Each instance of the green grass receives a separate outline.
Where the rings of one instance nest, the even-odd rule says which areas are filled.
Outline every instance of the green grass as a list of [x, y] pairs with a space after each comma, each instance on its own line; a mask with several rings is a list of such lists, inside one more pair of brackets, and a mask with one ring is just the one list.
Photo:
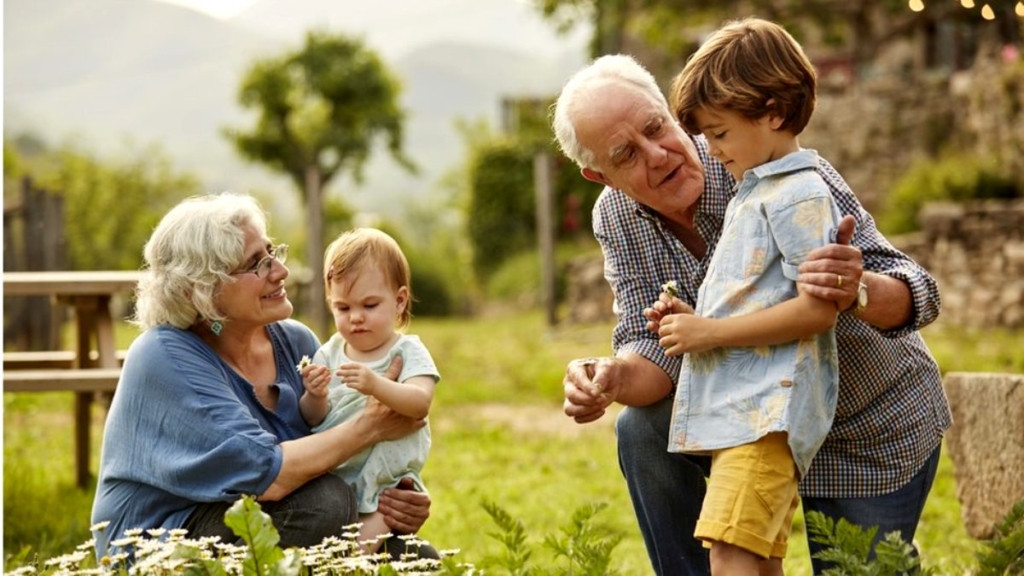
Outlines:
[[[609, 505], [594, 520], [622, 533], [623, 540], [613, 553], [613, 568], [626, 575], [651, 573], [616, 459], [612, 413], [596, 423], [578, 426], [561, 413], [562, 377], [566, 363], [576, 357], [609, 353], [611, 324], [566, 328], [546, 328], [539, 311], [520, 314], [495, 314], [473, 319], [414, 319], [411, 332], [421, 335], [443, 373], [431, 417], [434, 445], [423, 475], [433, 498], [432, 516], [421, 534], [440, 548], [460, 548], [459, 558], [481, 566], [485, 557], [498, 554], [501, 545], [489, 535], [498, 529], [480, 504], [491, 501], [525, 524], [535, 550], [533, 560], [540, 565], [551, 556], [541, 544], [547, 535], [556, 535], [579, 506], [601, 503]], [[14, 567], [11, 557], [25, 550], [48, 557], [67, 552], [86, 539], [92, 490], [81, 491], [72, 484], [72, 394], [4, 394], [4, 568]], [[942, 574], [959, 574], [974, 563], [973, 555], [978, 545], [965, 534], [955, 493], [950, 459], [944, 454], [917, 537], [925, 565], [938, 568]], [[1006, 331], [977, 334], [939, 327], [924, 333], [945, 371], [1022, 371], [1018, 335]], [[785, 570], [791, 576], [810, 575], [802, 516], [797, 516]], [[92, 470], [96, 470], [102, 417], [96, 409]], [[118, 346], [125, 347], [133, 332], [121, 327]]]

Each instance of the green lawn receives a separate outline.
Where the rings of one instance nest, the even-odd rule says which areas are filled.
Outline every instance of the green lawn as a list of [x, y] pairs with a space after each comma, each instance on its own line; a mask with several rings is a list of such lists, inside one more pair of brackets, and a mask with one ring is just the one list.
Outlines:
[[[561, 377], [568, 359], [608, 353], [610, 325], [547, 329], [539, 312], [472, 319], [438, 320], [416, 318], [411, 331], [420, 335], [433, 354], [442, 374], [431, 419], [434, 447], [423, 475], [434, 500], [432, 515], [422, 535], [441, 548], [460, 548], [459, 558], [480, 566], [501, 547], [489, 534], [498, 530], [480, 504], [492, 501], [524, 524], [536, 549], [532, 560], [542, 565], [550, 556], [542, 544], [545, 535], [557, 535], [578, 507], [602, 503], [608, 505], [595, 519], [624, 535], [613, 555], [613, 567], [623, 574], [649, 574], [649, 567], [616, 462], [612, 413], [597, 423], [578, 426], [561, 414]], [[69, 551], [86, 539], [92, 493], [74, 488], [72, 471], [71, 394], [4, 394], [4, 541], [5, 569], [18, 565], [10, 559], [21, 551], [48, 557]], [[941, 574], [960, 574], [972, 564], [975, 545], [962, 527], [949, 458], [944, 456], [917, 538], [926, 565], [938, 568]], [[925, 334], [944, 370], [1023, 371], [1018, 334], [986, 332], [984, 338], [957, 329], [930, 328]], [[786, 569], [789, 575], [810, 574], [801, 517], [797, 519]], [[101, 416], [96, 409], [94, 439], [101, 435]], [[129, 329], [121, 329], [122, 347], [132, 337]], [[94, 441], [93, 471], [98, 457], [98, 443]]]

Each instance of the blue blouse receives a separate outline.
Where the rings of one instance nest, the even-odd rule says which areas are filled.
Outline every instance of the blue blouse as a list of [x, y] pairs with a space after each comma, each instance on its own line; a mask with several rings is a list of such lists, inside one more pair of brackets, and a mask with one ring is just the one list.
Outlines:
[[283, 458], [279, 443], [310, 434], [297, 405], [303, 391], [302, 380], [295, 367], [303, 355], [313, 356], [320, 344], [313, 332], [293, 319], [267, 325], [277, 364], [278, 403], [276, 413], [262, 407], [251, 385], [230, 368], [199, 336], [190, 331], [167, 326], [150, 329], [138, 337], [129, 348], [107, 419], [103, 441], [98, 484], [92, 511], [92, 523], [111, 522], [104, 530], [95, 532], [97, 556], [106, 555], [109, 541], [119, 539], [128, 528], [181, 528], [198, 503], [232, 501], [245, 494], [263, 494], [279, 473]]

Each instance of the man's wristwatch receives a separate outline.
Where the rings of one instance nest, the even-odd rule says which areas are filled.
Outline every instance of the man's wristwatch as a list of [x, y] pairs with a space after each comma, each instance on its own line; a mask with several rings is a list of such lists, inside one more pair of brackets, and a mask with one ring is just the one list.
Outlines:
[[862, 280], [859, 283], [854, 312], [858, 314], [862, 313], [866, 308], [868, 304], [868, 287]]

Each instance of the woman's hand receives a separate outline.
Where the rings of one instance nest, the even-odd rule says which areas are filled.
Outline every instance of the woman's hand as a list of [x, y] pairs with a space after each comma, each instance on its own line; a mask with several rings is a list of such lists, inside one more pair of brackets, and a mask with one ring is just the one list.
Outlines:
[[411, 479], [403, 478], [399, 483], [398, 487], [386, 489], [380, 494], [378, 511], [382, 512], [386, 524], [395, 532], [399, 534], [412, 534], [419, 531], [428, 518], [431, 503], [429, 495], [414, 491]]
[[385, 440], [396, 440], [404, 437], [418, 430], [426, 425], [426, 418], [417, 419], [404, 416], [388, 407], [375, 398], [370, 396], [364, 409], [358, 419], [371, 436], [373, 444]]

